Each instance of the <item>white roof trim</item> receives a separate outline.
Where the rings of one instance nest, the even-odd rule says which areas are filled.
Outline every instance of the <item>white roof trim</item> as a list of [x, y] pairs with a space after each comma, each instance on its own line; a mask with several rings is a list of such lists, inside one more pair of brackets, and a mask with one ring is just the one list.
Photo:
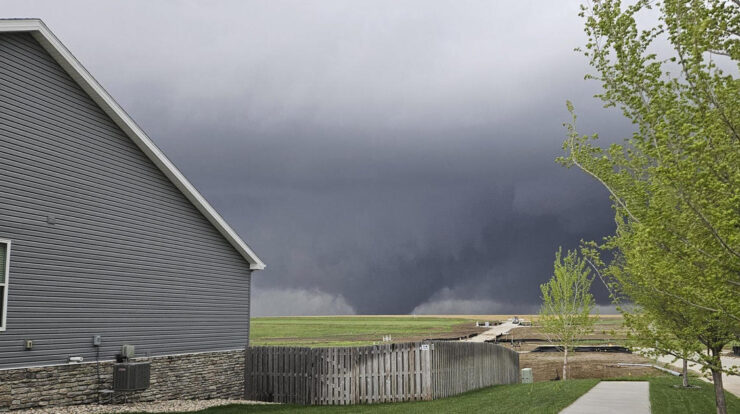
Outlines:
[[10, 19], [0, 21], [0, 32], [29, 32], [82, 88], [113, 120], [139, 147], [176, 186], [189, 200], [233, 246], [250, 264], [250, 269], [255, 270], [265, 269], [265, 265], [251, 249], [226, 222], [174, 165], [161, 151], [144, 132], [93, 77], [59, 40], [40, 19]]

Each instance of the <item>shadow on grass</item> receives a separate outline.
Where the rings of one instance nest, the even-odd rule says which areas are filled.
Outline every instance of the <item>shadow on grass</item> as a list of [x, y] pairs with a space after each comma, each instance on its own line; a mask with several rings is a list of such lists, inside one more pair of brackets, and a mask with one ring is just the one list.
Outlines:
[[384, 413], [413, 413], [510, 413], [521, 414], [558, 413], [599, 382], [594, 379], [585, 379], [560, 382], [545, 382], [530, 384], [501, 385], [469, 392], [453, 397], [431, 401], [366, 405], [332, 406], [261, 405], [233, 405], [216, 407], [196, 412], [202, 414], [299, 413], [303, 414], [326, 413], [334, 414], [357, 413]]

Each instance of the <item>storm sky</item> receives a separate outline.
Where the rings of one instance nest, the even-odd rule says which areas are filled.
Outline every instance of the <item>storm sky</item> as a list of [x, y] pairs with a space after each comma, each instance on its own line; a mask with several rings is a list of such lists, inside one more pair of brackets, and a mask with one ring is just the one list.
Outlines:
[[[556, 165], [568, 118], [565, 100], [574, 101], [582, 133], [598, 132], [608, 142], [630, 135], [631, 125], [592, 97], [599, 89], [598, 83], [582, 79], [589, 70], [586, 59], [572, 50], [586, 42], [577, 2], [511, 1], [200, 1], [0, 1], [0, 17], [40, 17], [138, 123], [268, 265], [253, 277], [253, 314], [530, 313], [539, 307], [539, 285], [550, 277], [556, 248], [575, 248], [581, 239], [598, 239], [614, 230], [608, 193], [581, 172]], [[599, 303], [608, 304], [605, 293], [595, 285]]]

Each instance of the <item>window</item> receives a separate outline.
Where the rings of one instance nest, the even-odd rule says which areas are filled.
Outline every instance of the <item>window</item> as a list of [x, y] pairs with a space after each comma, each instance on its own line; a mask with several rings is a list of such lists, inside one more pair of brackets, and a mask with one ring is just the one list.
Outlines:
[[10, 246], [11, 244], [9, 240], [4, 240], [0, 239], [0, 331], [4, 331], [6, 328], [7, 301], [9, 278]]

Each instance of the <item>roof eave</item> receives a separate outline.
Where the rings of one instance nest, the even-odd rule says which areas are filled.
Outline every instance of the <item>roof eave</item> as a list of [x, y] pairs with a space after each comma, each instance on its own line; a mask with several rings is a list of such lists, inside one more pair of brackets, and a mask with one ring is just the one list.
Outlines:
[[251, 270], [263, 270], [266, 266], [261, 260], [163, 153], [123, 109], [46, 26], [40, 19], [11, 19], [9, 20], [0, 20], [0, 32], [29, 32], [60, 65], [149, 158], [247, 261]]

